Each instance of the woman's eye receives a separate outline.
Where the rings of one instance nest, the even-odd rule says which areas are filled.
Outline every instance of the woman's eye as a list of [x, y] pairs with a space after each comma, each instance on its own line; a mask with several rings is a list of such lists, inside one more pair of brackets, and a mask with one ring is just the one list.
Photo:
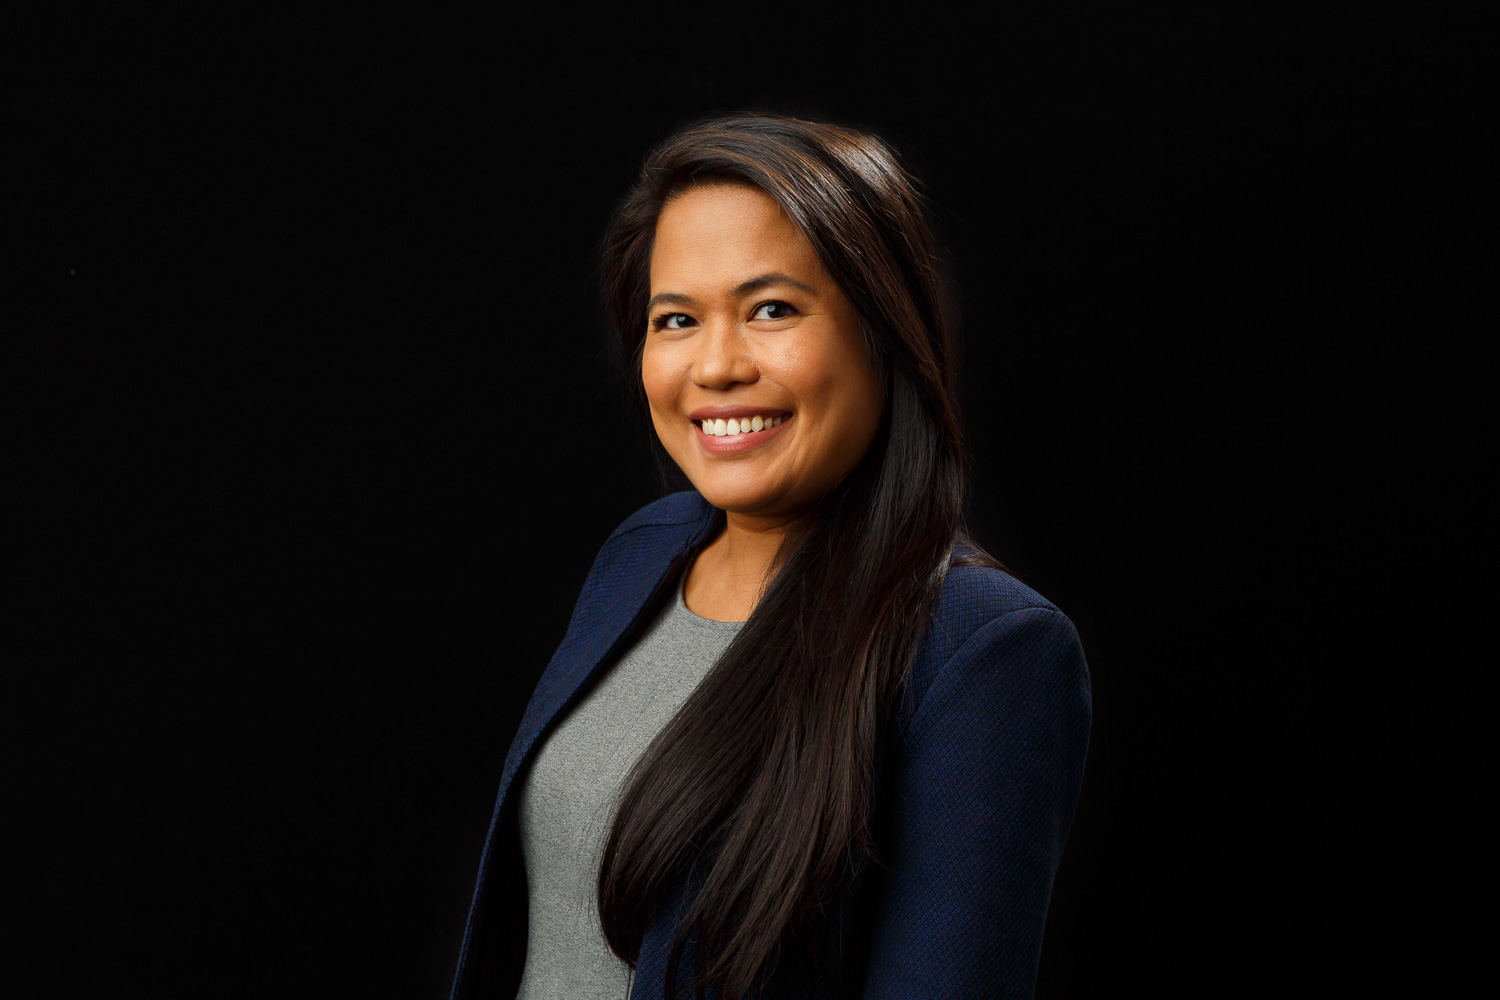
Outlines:
[[751, 318], [775, 320], [790, 317], [795, 311], [788, 303], [774, 301], [765, 303], [757, 307]]
[[653, 321], [652, 325], [654, 330], [668, 329], [679, 330], [694, 322], [687, 314], [671, 313], [658, 316]]

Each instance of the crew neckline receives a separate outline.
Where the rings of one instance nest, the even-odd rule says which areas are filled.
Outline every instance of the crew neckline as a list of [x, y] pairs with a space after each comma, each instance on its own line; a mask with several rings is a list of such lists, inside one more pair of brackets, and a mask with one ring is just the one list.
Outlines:
[[724, 631], [737, 631], [746, 623], [742, 621], [721, 621], [704, 617], [689, 609], [685, 602], [685, 580], [688, 573], [684, 572], [680, 575], [676, 588], [676, 607], [679, 617], [693, 624], [706, 628]]

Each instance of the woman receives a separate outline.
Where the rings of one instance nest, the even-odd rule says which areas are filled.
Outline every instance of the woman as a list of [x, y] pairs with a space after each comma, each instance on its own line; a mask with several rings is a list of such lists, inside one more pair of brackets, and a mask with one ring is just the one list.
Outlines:
[[1086, 663], [1070, 620], [961, 535], [965, 461], [948, 320], [932, 236], [913, 180], [879, 139], [848, 128], [755, 114], [710, 121], [677, 133], [652, 152], [605, 238], [605, 298], [658, 439], [695, 488], [654, 502], [626, 519], [604, 544], [584, 585], [566, 635], [542, 676], [507, 758], [455, 980], [454, 997], [1004, 997], [1032, 995], [1049, 893], [1078, 794], [1091, 715]]

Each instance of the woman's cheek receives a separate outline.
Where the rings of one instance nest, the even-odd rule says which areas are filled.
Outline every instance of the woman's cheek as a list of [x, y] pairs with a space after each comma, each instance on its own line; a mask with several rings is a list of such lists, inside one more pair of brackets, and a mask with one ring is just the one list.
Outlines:
[[642, 357], [642, 385], [653, 412], [653, 417], [657, 417], [658, 412], [669, 407], [671, 402], [671, 382], [663, 367], [663, 361], [659, 351], [648, 347]]

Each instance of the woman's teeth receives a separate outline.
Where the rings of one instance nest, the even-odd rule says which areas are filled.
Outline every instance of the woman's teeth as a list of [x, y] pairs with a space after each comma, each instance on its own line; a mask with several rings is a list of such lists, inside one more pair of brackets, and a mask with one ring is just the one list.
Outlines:
[[774, 417], [764, 417], [757, 415], [749, 418], [729, 419], [705, 419], [698, 422], [706, 435], [717, 436], [734, 436], [743, 433], [753, 433], [779, 425], [785, 418], [780, 416]]

